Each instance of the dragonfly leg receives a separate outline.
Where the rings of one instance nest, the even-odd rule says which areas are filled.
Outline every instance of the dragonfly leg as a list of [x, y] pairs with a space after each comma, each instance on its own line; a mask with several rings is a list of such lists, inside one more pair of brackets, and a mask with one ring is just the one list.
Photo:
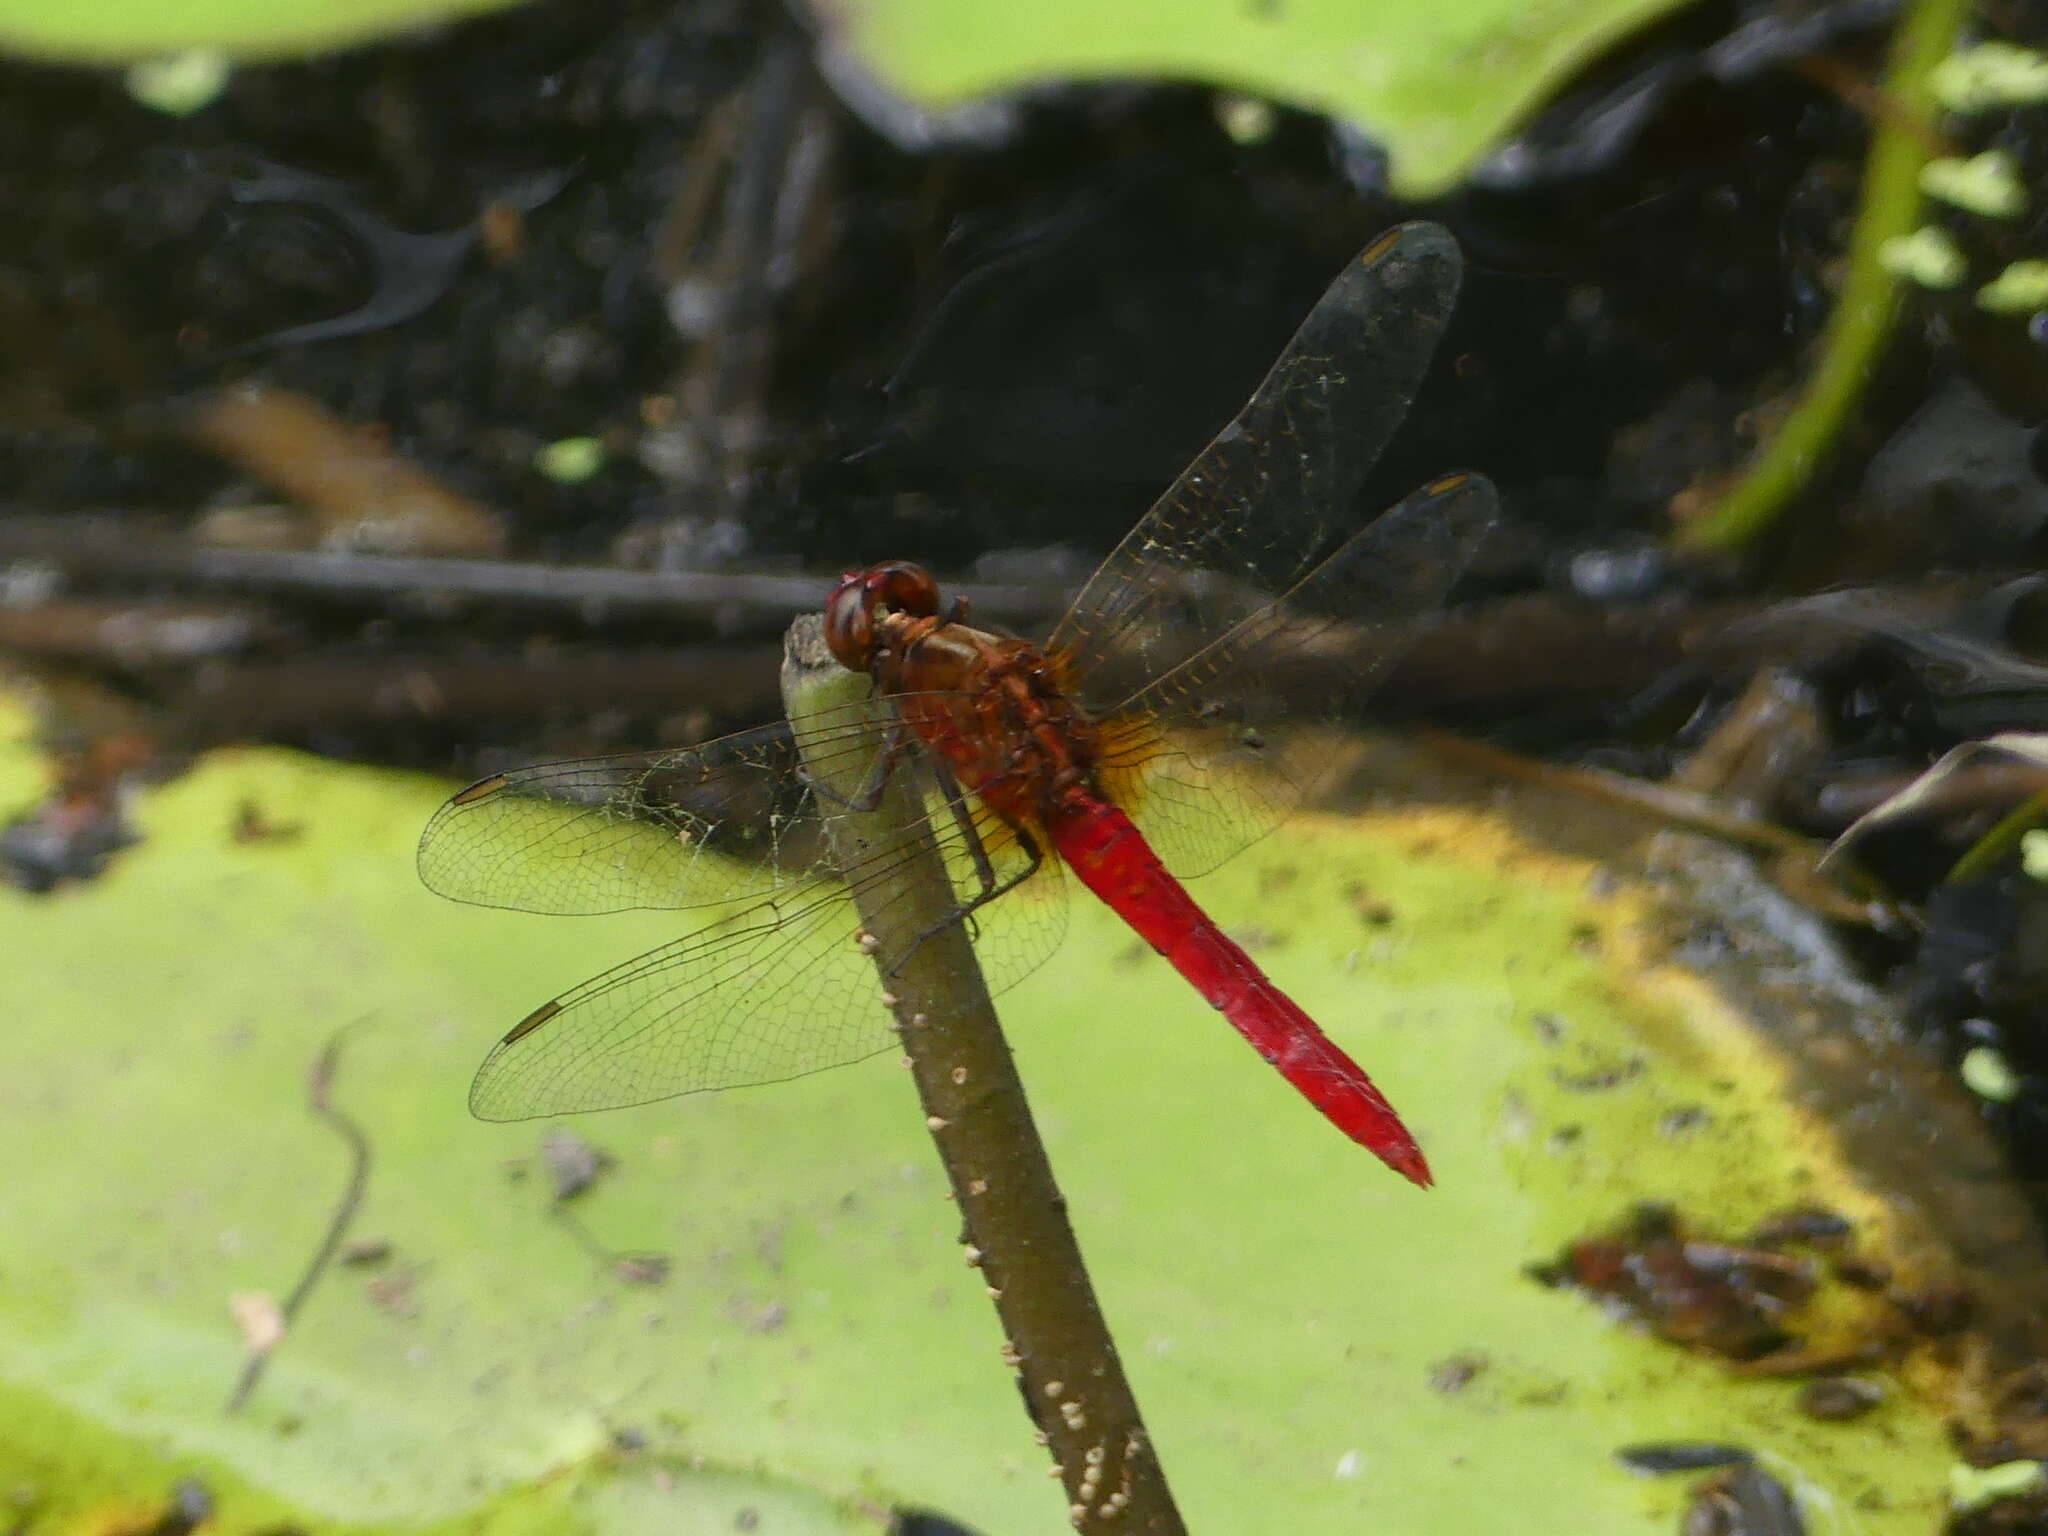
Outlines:
[[1006, 879], [998, 881], [979, 840], [975, 841], [975, 858], [981, 877], [981, 888], [973, 897], [958, 908], [949, 921], [969, 920], [976, 910], [1010, 891], [1036, 873], [1042, 865], [1043, 855], [1035, 839], [1020, 828], [1014, 831], [1019, 845], [1027, 857], [1027, 863], [1020, 871]]
[[[945, 803], [973, 863], [977, 877], [978, 895], [955, 915], [955, 920], [971, 913], [973, 909], [1000, 893], [995, 889], [998, 883], [993, 864], [956, 777], [944, 762], [937, 763], [937, 775], [945, 793]], [[1034, 855], [1026, 874], [1037, 868], [1036, 849], [1027, 843]]]
[[857, 812], [870, 812], [877, 808], [891, 772], [909, 744], [910, 737], [907, 725], [899, 719], [890, 726], [874, 763], [862, 785], [849, 796], [840, 795], [799, 766], [799, 772], [815, 797]]
[[973, 816], [964, 797], [956, 793], [948, 797], [950, 812], [959, 827], [976, 869], [979, 889], [947, 915], [917, 934], [905, 949], [903, 957], [890, 968], [891, 975], [927, 938], [957, 923], [967, 922], [972, 930], [974, 912], [1017, 887], [1038, 872], [1045, 856], [1036, 839], [1023, 827], [1010, 828], [1027, 860], [1022, 868], [1007, 878], [999, 878], [975, 827]]

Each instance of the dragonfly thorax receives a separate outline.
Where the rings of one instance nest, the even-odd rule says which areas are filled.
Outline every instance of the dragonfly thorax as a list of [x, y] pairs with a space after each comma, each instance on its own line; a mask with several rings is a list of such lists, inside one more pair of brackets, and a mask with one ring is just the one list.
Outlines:
[[1047, 800], [1090, 781], [1098, 734], [1094, 723], [1066, 691], [1061, 668], [1028, 643], [965, 624], [966, 604], [957, 600], [943, 616], [937, 584], [922, 567], [896, 560], [845, 574], [828, 595], [823, 620], [826, 645], [843, 667], [871, 675], [880, 691], [894, 697], [901, 719], [982, 799], [1010, 819], [1033, 819]]

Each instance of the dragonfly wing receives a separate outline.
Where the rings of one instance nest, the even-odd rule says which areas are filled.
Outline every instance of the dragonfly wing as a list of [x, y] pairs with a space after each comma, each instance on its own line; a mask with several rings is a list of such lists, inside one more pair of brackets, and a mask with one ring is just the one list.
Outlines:
[[782, 1080], [860, 1059], [885, 1048], [889, 1041], [872, 960], [855, 946], [856, 921], [843, 889], [824, 889], [738, 913], [700, 934], [680, 939], [587, 981], [535, 1011], [491, 1050], [474, 1079], [469, 1106], [480, 1119], [501, 1121], [629, 1106], [694, 1092]]
[[1458, 475], [1424, 486], [1353, 537], [1281, 599], [1266, 605], [1129, 699], [1106, 723], [1099, 770], [1105, 789], [1127, 810], [1170, 871], [1183, 879], [1205, 873], [1269, 830], [1317, 786], [1314, 768], [1282, 761], [1276, 747], [1282, 725], [1352, 722], [1420, 620], [1437, 609], [1496, 519], [1497, 501], [1491, 484], [1477, 475]]
[[786, 724], [725, 737], [694, 748], [589, 758], [524, 767], [487, 777], [457, 793], [431, 817], [418, 846], [418, 869], [424, 883], [438, 894], [477, 904], [552, 914], [594, 914], [640, 908], [677, 908], [750, 895], [811, 874], [825, 856], [809, 791], [798, 774]]
[[[418, 845], [418, 870], [425, 884], [439, 894], [475, 904], [557, 915], [597, 914], [634, 909], [675, 909], [749, 899], [835, 873], [826, 825], [845, 809], [816, 795], [800, 770], [788, 726], [777, 724], [724, 737], [696, 747], [561, 761], [494, 774], [453, 795], [431, 818]], [[819, 715], [813, 751], [852, 759], [851, 781], [865, 780], [881, 750], [869, 716], [859, 703]]]
[[1135, 666], [1141, 678], [1164, 668], [1153, 654], [1172, 644], [1166, 618], [1210, 577], [1249, 589], [1261, 603], [1287, 591], [1355, 523], [1353, 504], [1367, 474], [1405, 415], [1453, 307], [1462, 267], [1456, 242], [1438, 225], [1403, 224], [1373, 244], [1333, 283], [1303, 323], [1250, 400], [1140, 520], [1092, 577], [1049, 641], [1048, 650], [1069, 655], [1077, 678]]
[[[592, 979], [535, 1011], [491, 1051], [474, 1080], [470, 1107], [481, 1119], [512, 1120], [639, 1104], [684, 1094], [784, 1080], [865, 1058], [894, 1044], [875, 958], [856, 941], [863, 926], [844, 883], [820, 879], [739, 912]], [[1013, 983], [1048, 956], [1064, 933], [1065, 905], [1057, 863], [1047, 862], [1017, 889], [967, 915], [992, 991]], [[992, 835], [987, 856], [970, 853], [955, 822], [934, 827], [958, 894], [963, 880], [979, 883], [986, 858], [1000, 879], [1022, 873], [1028, 862], [1014, 839], [1006, 847]]]

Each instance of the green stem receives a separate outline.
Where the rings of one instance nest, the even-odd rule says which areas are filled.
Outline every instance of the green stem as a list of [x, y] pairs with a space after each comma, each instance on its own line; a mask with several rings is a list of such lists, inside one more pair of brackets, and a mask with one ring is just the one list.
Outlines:
[[1889, 240], [1909, 233], [1920, 216], [1919, 175], [1929, 156], [1927, 129], [1937, 108], [1929, 81], [1934, 67], [1954, 50], [1957, 35], [1971, 8], [1968, 0], [1919, 0], [1900, 22], [1883, 91], [1894, 110], [1877, 119], [1862, 184], [1861, 202], [1850, 245], [1848, 276], [1821, 338], [1819, 363], [1804, 396], [1738, 482], [1708, 512], [1677, 530], [1674, 537], [1679, 548], [1699, 552], [1738, 551], [1769, 527], [1825, 461], [1875, 367], [1898, 309], [1898, 282], [1882, 265], [1879, 252]]
[[[873, 948], [879, 979], [877, 1008], [889, 1007], [961, 1216], [968, 1263], [980, 1272], [1005, 1332], [1003, 1355], [1066, 1490], [1068, 1523], [1084, 1533], [1186, 1536], [1108, 1330], [975, 957], [944, 859], [925, 821], [926, 807], [901, 772], [890, 777], [874, 809], [834, 815], [827, 825], [839, 866], [858, 872], [880, 861], [890, 865], [878, 878], [855, 875], [850, 883], [864, 947]], [[814, 784], [838, 801], [851, 802], [863, 788], [868, 769], [843, 750], [809, 758], [809, 722], [869, 695], [869, 680], [837, 666], [824, 647], [819, 617], [799, 618], [787, 635], [782, 680], [787, 713]], [[922, 859], [864, 860], [865, 850], [922, 843]], [[886, 703], [873, 703], [876, 753], [894, 721]]]
[[2048, 790], [2036, 791], [2003, 817], [1958, 858], [1942, 882], [1951, 885], [1974, 879], [1989, 872], [2010, 851], [2018, 846], [2025, 833], [2037, 827], [2048, 814]]

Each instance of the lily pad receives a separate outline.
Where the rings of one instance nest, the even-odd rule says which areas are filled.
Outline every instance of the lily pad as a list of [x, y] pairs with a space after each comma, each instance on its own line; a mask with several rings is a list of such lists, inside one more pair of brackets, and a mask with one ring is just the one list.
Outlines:
[[0, 50], [32, 56], [83, 62], [115, 62], [186, 50], [206, 50], [248, 59], [294, 56], [365, 42], [389, 34], [504, 8], [511, 0], [293, 0], [279, 5], [257, 0], [181, 0], [153, 5], [146, 0], [98, 0], [76, 6], [48, 6], [32, 0], [0, 0]]
[[1452, 188], [1482, 154], [1528, 116], [1562, 81], [1611, 43], [1676, 8], [1680, 0], [1456, 0], [1424, 6], [1385, 0], [1148, 0], [1112, 5], [1066, 0], [1023, 6], [989, 0], [838, 0], [822, 9], [831, 72], [857, 106], [902, 138], [913, 128], [899, 114], [953, 114], [1020, 88], [1067, 80], [1166, 79], [1197, 81], [1329, 115], [1368, 134], [1390, 154], [1392, 186], [1404, 197], [1428, 197]]
[[[1461, 0], [1423, 7], [1378, 0], [1153, 0], [1110, 6], [1067, 0], [1021, 7], [988, 0], [839, 0], [818, 9], [826, 66], [854, 107], [901, 140], [918, 140], [987, 120], [978, 107], [1027, 87], [1072, 80], [1191, 80], [1330, 115], [1387, 148], [1395, 191], [1424, 198], [1446, 191], [1574, 72], [1608, 45], [1678, 7], [1682, 0]], [[250, 60], [306, 55], [504, 7], [508, 0], [194, 0], [101, 0], [70, 8], [23, 0], [0, 0], [0, 49], [32, 56], [91, 62], [125, 61], [195, 49]]]
[[[0, 891], [12, 1004], [0, 1041], [0, 1369], [0, 1484], [68, 1517], [162, 1500], [174, 1476], [206, 1483], [222, 1530], [727, 1530], [745, 1507], [763, 1530], [875, 1531], [892, 1505], [932, 1507], [988, 1536], [1049, 1530], [1061, 1511], [1016, 1399], [905, 1075], [886, 1059], [770, 1088], [660, 1104], [576, 1122], [615, 1162], [562, 1220], [534, 1154], [541, 1127], [479, 1125], [463, 1113], [467, 1078], [491, 1038], [547, 995], [676, 931], [674, 915], [572, 921], [463, 909], [420, 891], [410, 869], [417, 829], [448, 786], [267, 749], [214, 753], [136, 808], [145, 839], [100, 880], [37, 899]], [[1940, 1508], [1948, 1461], [1939, 1405], [1900, 1394], [1853, 1426], [1801, 1418], [1789, 1384], [1750, 1380], [1612, 1323], [1593, 1303], [1531, 1283], [1523, 1267], [1652, 1196], [1736, 1228], [1776, 1207], [1822, 1201], [1855, 1220], [1862, 1244], [1910, 1277], [1952, 1256], [1938, 1217], [1871, 1178], [1810, 1080], [1721, 980], [1677, 962], [1657, 890], [1591, 852], [1550, 849], [1485, 800], [1317, 817], [1260, 844], [1199, 892], [1378, 1079], [1425, 1141], [1440, 1184], [1416, 1192], [1329, 1130], [1126, 932], [1086, 911], [1056, 962], [1002, 1004], [1110, 1319], [1191, 1528], [1480, 1536], [1512, 1508], [1588, 1536], [1672, 1530], [1683, 1487], [1623, 1471], [1616, 1447], [1657, 1437], [1742, 1443], [1873, 1536], [1923, 1536]], [[390, 1245], [381, 1269], [335, 1268], [313, 1292], [242, 1411], [224, 1408], [244, 1361], [229, 1299], [286, 1292], [320, 1240], [349, 1172], [343, 1141], [307, 1109], [308, 1071], [340, 1031], [333, 1102], [361, 1125], [372, 1155], [353, 1235]], [[40, 775], [19, 724], [0, 728], [0, 804], [31, 799]], [[1869, 1132], [1949, 1122], [1896, 1086], [1858, 1112]], [[1982, 1158], [1964, 1119], [1922, 1161]], [[663, 1253], [667, 1278], [623, 1272], [607, 1253]], [[1627, 1057], [1641, 1065], [1596, 1089], [1584, 1070]], [[1478, 1363], [1450, 1390], [1445, 1362]]]

